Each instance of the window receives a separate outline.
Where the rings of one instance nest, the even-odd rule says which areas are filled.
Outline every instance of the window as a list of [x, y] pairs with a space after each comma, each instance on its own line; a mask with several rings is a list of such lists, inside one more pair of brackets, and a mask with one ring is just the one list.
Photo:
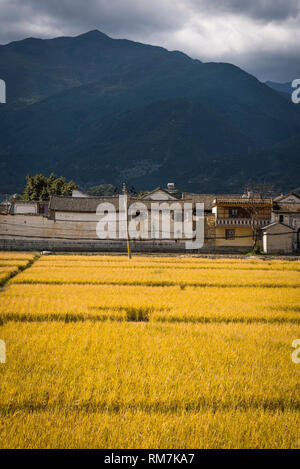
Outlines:
[[174, 212], [174, 220], [177, 222], [182, 222], [182, 211], [178, 211]]
[[279, 222], [282, 223], [284, 222], [284, 216], [283, 215], [279, 215]]
[[225, 232], [225, 239], [230, 240], [234, 240], [235, 238], [235, 230], [233, 229], [226, 229]]
[[238, 209], [236, 208], [229, 208], [229, 216], [230, 218], [234, 218], [238, 217]]

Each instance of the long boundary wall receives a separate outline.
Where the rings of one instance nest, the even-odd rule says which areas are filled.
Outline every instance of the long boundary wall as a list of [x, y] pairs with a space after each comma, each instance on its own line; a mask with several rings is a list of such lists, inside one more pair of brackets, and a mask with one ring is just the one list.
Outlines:
[[[126, 240], [100, 240], [96, 238], [96, 223], [98, 222], [91, 219], [74, 223], [74, 220], [52, 220], [42, 216], [32, 215], [0, 215], [0, 250], [15, 251], [43, 251], [66, 252], [127, 252], [127, 246]], [[243, 253], [247, 252], [248, 248], [239, 246], [229, 247], [215, 246], [214, 237], [215, 231], [213, 214], [205, 217], [205, 235], [207, 239], [202, 249], [186, 250], [184, 240], [145, 240], [141, 241], [135, 240], [131, 240], [132, 251], [137, 252], [214, 253]]]
[[[127, 248], [126, 241], [81, 241], [68, 241], [49, 239], [24, 239], [4, 238], [0, 237], [0, 251], [41, 251], [64, 252], [120, 252], [127, 253]], [[249, 250], [244, 247], [234, 247], [229, 248], [223, 247], [213, 247], [205, 246], [201, 249], [191, 250], [186, 250], [184, 243], [145, 241], [135, 241], [131, 240], [131, 248], [133, 252], [145, 252], [186, 253], [220, 253], [224, 254], [237, 253], [245, 253]]]

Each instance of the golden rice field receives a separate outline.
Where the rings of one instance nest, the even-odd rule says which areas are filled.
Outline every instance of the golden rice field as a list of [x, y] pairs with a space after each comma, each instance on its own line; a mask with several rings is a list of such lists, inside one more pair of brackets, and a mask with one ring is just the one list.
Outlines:
[[35, 256], [31, 254], [23, 253], [13, 253], [5, 254], [0, 252], [0, 287], [4, 283], [10, 278], [20, 271], [32, 262]]
[[292, 342], [300, 336], [300, 262], [296, 261], [218, 259], [136, 256], [130, 262], [123, 256], [100, 256], [62, 255], [38, 257], [33, 254], [0, 253], [0, 274], [8, 272], [7, 281], [0, 291], [0, 338], [6, 342], [6, 363], [0, 365], [0, 448], [236, 448], [300, 448], [300, 365], [292, 362]]

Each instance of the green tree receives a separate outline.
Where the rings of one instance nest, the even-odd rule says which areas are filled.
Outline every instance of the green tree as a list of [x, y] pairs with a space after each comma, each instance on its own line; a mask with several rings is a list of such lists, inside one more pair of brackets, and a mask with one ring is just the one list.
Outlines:
[[116, 187], [110, 184], [101, 184], [101, 185], [90, 187], [87, 192], [88, 195], [93, 196], [110, 196], [118, 194], [118, 191]]
[[45, 201], [49, 200], [51, 195], [59, 195], [68, 196], [72, 194], [72, 190], [77, 189], [77, 185], [72, 181], [67, 182], [64, 177], [58, 177], [52, 172], [48, 178], [41, 174], [37, 174], [32, 176], [28, 175], [26, 177], [26, 184], [22, 198], [24, 200], [30, 200]]

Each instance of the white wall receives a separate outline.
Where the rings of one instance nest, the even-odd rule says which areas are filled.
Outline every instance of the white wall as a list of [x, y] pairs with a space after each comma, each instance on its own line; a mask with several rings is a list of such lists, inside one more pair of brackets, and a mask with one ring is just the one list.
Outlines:
[[282, 253], [288, 254], [293, 252], [293, 232], [283, 225], [279, 224], [276, 224], [263, 233], [263, 246], [264, 252], [271, 254]]
[[37, 214], [37, 204], [35, 203], [29, 203], [15, 202], [14, 207], [14, 213], [17, 214]]
[[88, 196], [89, 195], [85, 194], [82, 192], [78, 190], [73, 190], [72, 193], [72, 197], [76, 197], [87, 198]]

